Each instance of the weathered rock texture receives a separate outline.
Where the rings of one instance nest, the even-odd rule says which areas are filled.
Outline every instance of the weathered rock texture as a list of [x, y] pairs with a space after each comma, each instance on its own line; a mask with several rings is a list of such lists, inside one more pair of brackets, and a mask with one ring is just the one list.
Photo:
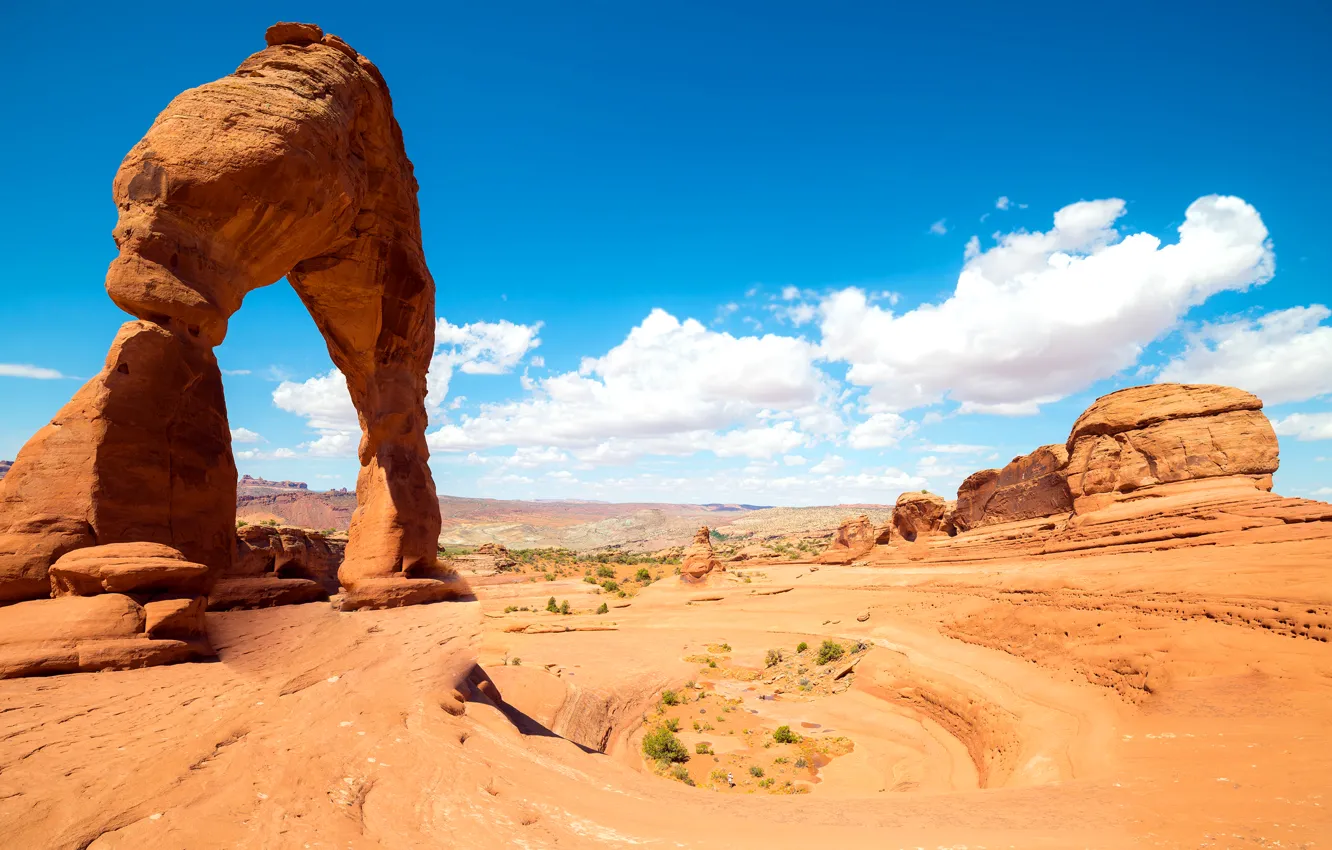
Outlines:
[[[425, 379], [433, 344], [434, 287], [422, 250], [415, 182], [385, 82], [375, 66], [341, 40], [307, 24], [277, 24], [267, 32], [268, 47], [244, 61], [235, 73], [175, 97], [121, 164], [112, 187], [120, 218], [113, 234], [119, 251], [105, 278], [113, 302], [137, 318], [121, 327], [102, 370], [23, 449], [0, 485], [0, 602], [46, 597], [50, 565], [68, 552], [92, 545], [143, 542], [170, 546], [217, 577], [233, 564], [236, 480], [220, 374], [212, 349], [225, 338], [228, 322], [248, 292], [286, 277], [310, 311], [346, 381], [364, 432], [359, 447], [358, 505], [340, 578], [357, 608], [453, 596], [453, 583], [431, 581], [442, 573], [435, 554], [440, 521], [425, 439]], [[417, 582], [406, 591], [391, 582]]]
[[1067, 443], [1069, 459], [1064, 472], [1072, 498], [1078, 502], [1079, 512], [1108, 501], [1089, 497], [1129, 492], [1157, 484], [1235, 475], [1250, 476], [1265, 489], [1271, 489], [1270, 475], [1278, 469], [1279, 453], [1276, 436], [1257, 396], [1234, 388], [1211, 385], [1162, 384], [1121, 390], [1098, 399], [1075, 423]]
[[256, 608], [323, 600], [338, 592], [337, 572], [344, 555], [344, 544], [329, 539], [320, 533], [292, 528], [278, 528], [250, 525], [237, 531], [234, 555], [231, 566], [218, 580], [210, 593], [208, 605], [210, 610]]
[[919, 537], [937, 534], [952, 534], [955, 530], [952, 521], [952, 506], [941, 497], [932, 493], [922, 492], [907, 492], [900, 495], [895, 505], [892, 516], [892, 523], [898, 535], [906, 542], [915, 542]]
[[888, 543], [891, 536], [891, 524], [881, 529], [876, 528], [867, 515], [861, 515], [843, 521], [839, 526], [831, 544], [816, 560], [820, 563], [833, 564], [847, 564], [871, 551], [877, 543]]
[[1029, 454], [1015, 458], [1001, 469], [982, 470], [968, 477], [958, 490], [955, 521], [959, 529], [979, 528], [985, 525], [1066, 513], [1072, 511], [1072, 501], [1062, 470], [1068, 459], [1068, 453], [1064, 445], [1042, 446]]
[[703, 526], [698, 529], [692, 543], [684, 551], [681, 566], [681, 577], [693, 581], [705, 579], [712, 573], [724, 571], [725, 567], [715, 556], [711, 543], [711, 533], [709, 527]]

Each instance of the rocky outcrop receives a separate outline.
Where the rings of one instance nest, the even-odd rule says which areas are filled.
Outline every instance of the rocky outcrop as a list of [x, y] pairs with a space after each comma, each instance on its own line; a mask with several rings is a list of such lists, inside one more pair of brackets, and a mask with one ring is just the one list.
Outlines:
[[1064, 445], [1041, 446], [1030, 454], [1017, 457], [1001, 469], [982, 470], [968, 477], [958, 490], [955, 521], [959, 530], [978, 528], [986, 525], [1067, 513], [1072, 510], [1072, 501], [1063, 472], [1069, 454]]
[[1160, 384], [1122, 390], [1099, 398], [1077, 419], [1067, 442], [1068, 461], [1062, 472], [1079, 514], [1116, 500], [1115, 496], [1158, 484], [1230, 476], [1248, 476], [1259, 488], [1271, 490], [1271, 475], [1279, 466], [1278, 440], [1257, 396], [1234, 388], [1211, 385]]
[[892, 516], [892, 524], [898, 536], [906, 542], [915, 542], [919, 537], [941, 534], [953, 534], [956, 530], [952, 522], [953, 506], [940, 496], [926, 491], [901, 493], [895, 505]]
[[0, 479], [3, 479], [12, 466], [12, 461], [6, 460], [0, 460]]
[[344, 554], [344, 544], [329, 539], [320, 533], [297, 529], [250, 525], [237, 531], [232, 565], [213, 587], [208, 604], [210, 610], [269, 607], [274, 605], [326, 600], [339, 591], [337, 571]]
[[272, 481], [260, 478], [256, 478], [247, 474], [242, 476], [238, 482], [238, 491], [243, 491], [296, 490], [308, 491], [308, 483], [288, 480]]
[[[91, 545], [147, 542], [171, 547], [216, 577], [232, 567], [237, 482], [220, 373], [213, 352], [247, 293], [286, 277], [311, 313], [346, 381], [362, 427], [357, 504], [340, 578], [358, 608], [450, 597], [457, 590], [437, 561], [439, 512], [425, 444], [425, 379], [433, 346], [434, 284], [424, 260], [413, 174], [383, 77], [373, 63], [315, 25], [282, 23], [267, 32], [268, 47], [243, 62], [234, 74], [179, 94], [122, 162], [112, 188], [120, 218], [113, 234], [119, 250], [105, 277], [108, 296], [136, 319], [121, 326], [102, 370], [24, 447], [0, 485], [0, 602], [46, 597], [50, 566], [67, 553]], [[410, 591], [391, 590], [385, 581], [414, 583]]]
[[709, 527], [703, 526], [698, 529], [691, 544], [684, 551], [680, 569], [682, 578], [688, 581], [699, 581], [716, 572], [724, 571], [725, 567], [715, 556], [711, 543], [711, 533]]
[[833, 564], [847, 564], [869, 553], [877, 543], [888, 543], [891, 536], [891, 524], [877, 529], [867, 515], [861, 515], [843, 521], [839, 526], [829, 547], [815, 559], [818, 563]]

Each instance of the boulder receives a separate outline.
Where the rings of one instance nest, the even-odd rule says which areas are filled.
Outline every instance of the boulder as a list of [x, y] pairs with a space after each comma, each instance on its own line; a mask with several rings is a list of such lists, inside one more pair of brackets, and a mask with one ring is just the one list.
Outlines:
[[902, 492], [897, 501], [892, 514], [892, 524], [898, 535], [907, 542], [915, 542], [919, 537], [939, 534], [954, 534], [955, 530], [949, 518], [950, 506], [942, 497], [927, 491]]
[[1248, 476], [1263, 489], [1271, 490], [1270, 475], [1278, 468], [1279, 450], [1276, 436], [1257, 396], [1234, 388], [1214, 385], [1159, 384], [1122, 390], [1099, 398], [1076, 420], [1067, 442], [1068, 461], [1062, 472], [1078, 512], [1092, 509], [1119, 494], [1158, 484], [1227, 476]]
[[715, 556], [711, 543], [711, 530], [704, 525], [698, 529], [692, 542], [684, 551], [680, 569], [682, 578], [688, 581], [696, 581], [704, 579], [712, 573], [724, 571], [725, 567]]
[[166, 545], [147, 543], [126, 543], [86, 547], [63, 555], [49, 570], [52, 597], [71, 596], [91, 596], [107, 593], [166, 594], [178, 597], [190, 597], [200, 595], [204, 592], [209, 572], [207, 565], [187, 561], [180, 551]]
[[869, 553], [880, 539], [886, 533], [886, 529], [877, 529], [867, 515], [862, 515], [844, 520], [839, 526], [829, 547], [815, 559], [818, 563], [829, 564], [847, 564]]
[[214, 611], [255, 609], [330, 600], [331, 595], [321, 583], [309, 579], [293, 578], [281, 578], [271, 575], [253, 577], [225, 578], [215, 583], [207, 599], [207, 610]]
[[1049, 445], [1015, 458], [1000, 470], [982, 470], [969, 476], [959, 487], [954, 522], [960, 530], [973, 529], [992, 524], [1069, 513], [1073, 507], [1063, 469], [1069, 457], [1065, 445]]
[[202, 639], [206, 637], [206, 626], [205, 613], [207, 609], [207, 599], [201, 596], [187, 599], [167, 599], [147, 602], [143, 606], [145, 614], [145, 633], [152, 639], [172, 639], [190, 641]]

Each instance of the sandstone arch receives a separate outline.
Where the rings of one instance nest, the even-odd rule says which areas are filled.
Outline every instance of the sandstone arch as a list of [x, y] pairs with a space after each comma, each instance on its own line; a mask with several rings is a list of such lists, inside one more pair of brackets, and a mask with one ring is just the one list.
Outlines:
[[452, 595], [436, 559], [440, 517], [426, 449], [425, 379], [433, 344], [435, 285], [424, 260], [414, 178], [385, 81], [375, 66], [340, 39], [308, 24], [277, 24], [266, 32], [268, 47], [245, 60], [233, 74], [176, 96], [125, 158], [113, 182], [119, 218], [113, 235], [120, 252], [107, 271], [106, 290], [114, 302], [136, 318], [120, 328], [102, 371], [27, 443], [0, 487], [0, 602], [47, 597], [49, 568], [62, 554], [88, 546], [127, 543], [163, 543], [216, 574], [229, 566], [234, 548], [236, 477], [220, 374], [213, 352], [247, 293], [287, 277], [312, 315], [346, 380], [362, 426], [357, 508], [340, 577], [353, 607], [405, 604]]

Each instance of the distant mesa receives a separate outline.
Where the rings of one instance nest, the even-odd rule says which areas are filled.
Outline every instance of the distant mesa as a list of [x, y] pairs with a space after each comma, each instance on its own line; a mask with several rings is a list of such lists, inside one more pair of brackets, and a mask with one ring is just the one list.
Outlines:
[[309, 486], [304, 482], [282, 480], [284, 481], [271, 481], [246, 475], [241, 476], [238, 482], [238, 488], [261, 488], [307, 490]]
[[3, 479], [13, 465], [13, 462], [8, 460], [0, 460], [0, 479]]

